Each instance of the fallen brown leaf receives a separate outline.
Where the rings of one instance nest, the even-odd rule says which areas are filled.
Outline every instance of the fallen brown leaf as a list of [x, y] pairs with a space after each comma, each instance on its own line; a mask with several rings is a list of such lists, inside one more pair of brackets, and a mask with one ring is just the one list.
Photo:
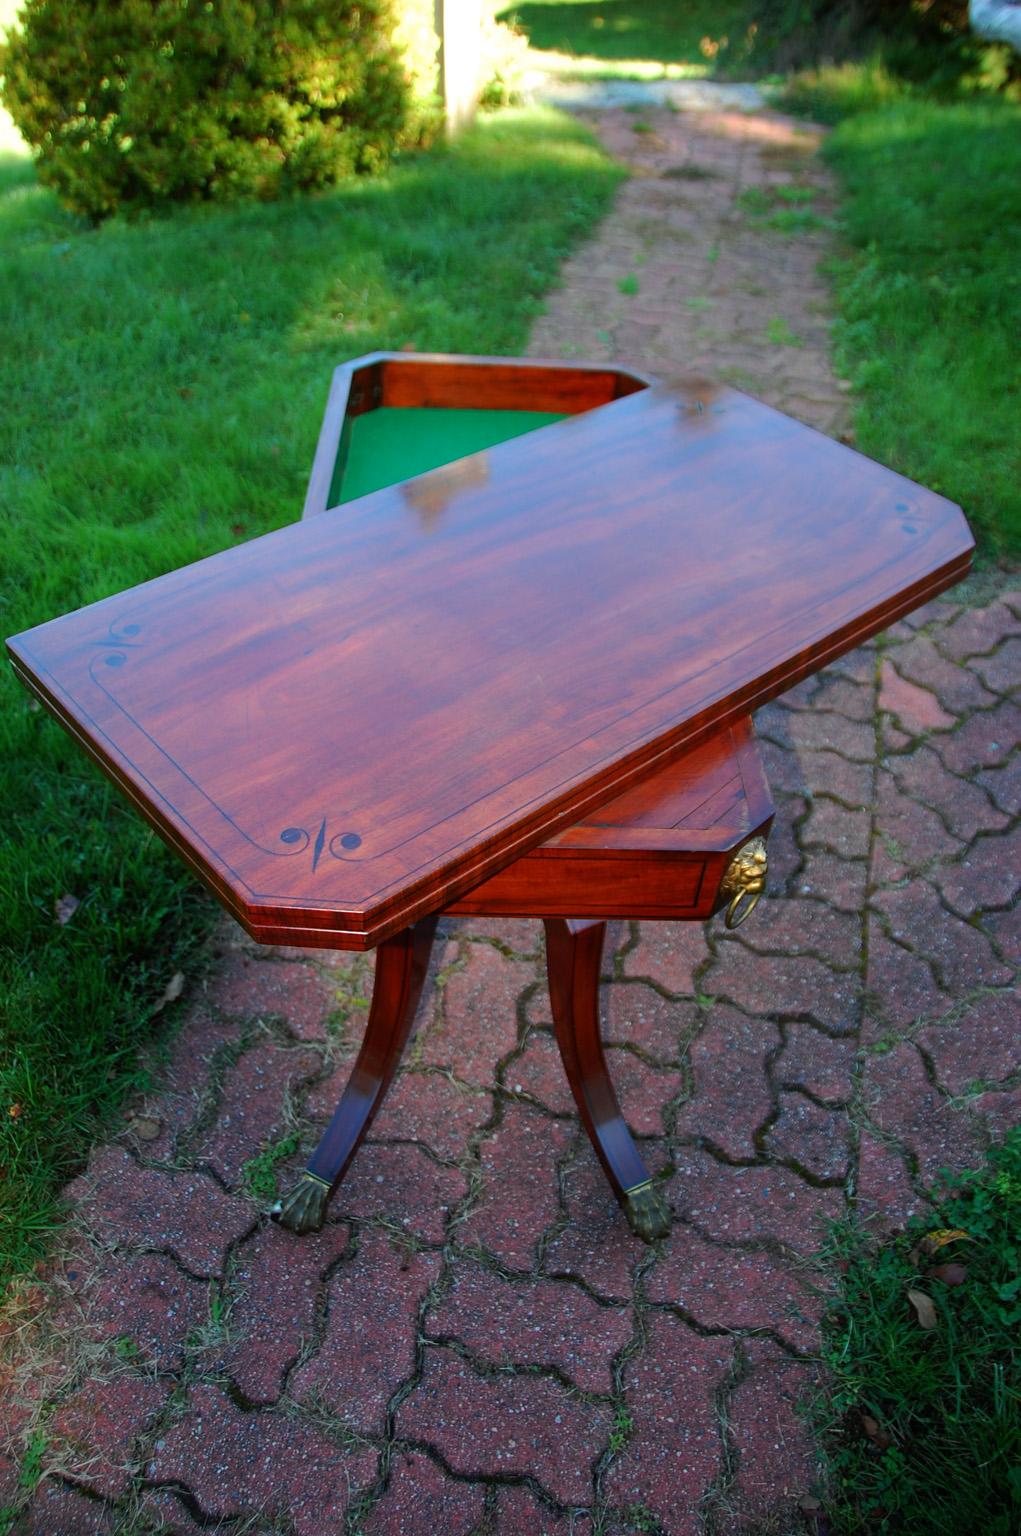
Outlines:
[[936, 1278], [949, 1287], [956, 1287], [963, 1284], [967, 1276], [967, 1266], [957, 1262], [950, 1262], [945, 1264], [934, 1266], [927, 1271], [927, 1277]]
[[937, 1316], [932, 1299], [925, 1293], [915, 1289], [908, 1289], [907, 1297], [917, 1316], [918, 1321], [921, 1327], [927, 1331], [937, 1328]]
[[892, 1437], [871, 1415], [863, 1414], [861, 1420], [863, 1431], [868, 1439], [880, 1449], [887, 1449], [892, 1443]]
[[128, 1125], [128, 1130], [140, 1140], [145, 1141], [155, 1140], [159, 1135], [163, 1124], [157, 1117], [145, 1115], [137, 1115], [132, 1118]]
[[176, 972], [168, 983], [161, 998], [154, 1008], [154, 1013], [158, 1013], [168, 1004], [180, 997], [184, 987], [184, 972]]

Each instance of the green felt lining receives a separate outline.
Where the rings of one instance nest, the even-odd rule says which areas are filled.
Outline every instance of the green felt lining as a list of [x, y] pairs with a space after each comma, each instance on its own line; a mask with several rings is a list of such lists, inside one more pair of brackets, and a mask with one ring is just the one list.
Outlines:
[[384, 407], [347, 420], [330, 488], [329, 505], [339, 505], [562, 419], [563, 414], [512, 410], [416, 408]]

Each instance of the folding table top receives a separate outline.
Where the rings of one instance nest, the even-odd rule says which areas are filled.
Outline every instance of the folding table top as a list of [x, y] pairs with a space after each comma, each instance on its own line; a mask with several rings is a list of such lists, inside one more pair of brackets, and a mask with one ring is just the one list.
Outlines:
[[689, 744], [769, 699], [963, 576], [973, 543], [958, 507], [737, 391], [698, 386], [644, 389], [265, 536], [28, 631], [7, 642], [16, 669], [245, 925], [261, 938], [286, 942], [294, 929], [328, 931], [340, 947], [365, 948], [463, 893]]

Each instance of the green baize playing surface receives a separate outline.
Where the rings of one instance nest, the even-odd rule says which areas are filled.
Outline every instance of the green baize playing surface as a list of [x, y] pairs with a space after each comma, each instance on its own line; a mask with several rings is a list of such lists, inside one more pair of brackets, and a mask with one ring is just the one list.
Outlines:
[[346, 463], [342, 446], [331, 486], [329, 505], [347, 502], [563, 419], [562, 414], [508, 410], [383, 407], [349, 419], [344, 434], [347, 446]]

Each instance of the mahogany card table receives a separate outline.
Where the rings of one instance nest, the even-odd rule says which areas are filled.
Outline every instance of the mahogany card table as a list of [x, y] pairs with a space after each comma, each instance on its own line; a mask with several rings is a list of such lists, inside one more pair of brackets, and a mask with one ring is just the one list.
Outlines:
[[958, 507], [741, 393], [696, 381], [677, 389], [611, 366], [375, 353], [336, 370], [301, 521], [12, 637], [7, 644], [15, 670], [257, 941], [377, 951], [376, 979], [365, 1037], [340, 1104], [305, 1173], [274, 1214], [297, 1233], [317, 1228], [391, 1082], [410, 1032], [439, 915], [488, 913], [544, 919], [555, 1034], [583, 1123], [633, 1230], [649, 1241], [669, 1229], [669, 1215], [623, 1121], [599, 1037], [598, 982], [605, 923], [612, 918], [701, 920], [725, 907], [731, 925], [745, 917], [763, 889], [771, 808], [749, 712], [957, 581], [969, 568], [973, 541]]

